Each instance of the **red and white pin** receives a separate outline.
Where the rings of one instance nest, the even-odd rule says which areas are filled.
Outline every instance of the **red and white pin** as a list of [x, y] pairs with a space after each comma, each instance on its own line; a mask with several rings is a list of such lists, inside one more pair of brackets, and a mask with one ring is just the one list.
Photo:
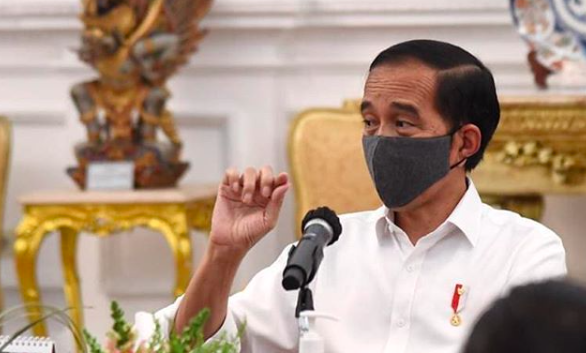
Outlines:
[[450, 322], [452, 325], [456, 327], [461, 325], [462, 321], [460, 313], [463, 308], [464, 304], [464, 297], [467, 291], [462, 284], [456, 284], [453, 295], [452, 300], [451, 306], [453, 313]]

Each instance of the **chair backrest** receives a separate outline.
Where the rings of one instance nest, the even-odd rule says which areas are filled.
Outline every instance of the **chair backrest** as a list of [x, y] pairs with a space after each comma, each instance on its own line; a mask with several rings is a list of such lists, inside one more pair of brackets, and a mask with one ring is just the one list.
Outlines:
[[300, 224], [303, 217], [308, 210], [324, 205], [332, 208], [339, 214], [374, 209], [380, 206], [381, 202], [372, 184], [364, 158], [361, 142], [362, 130], [362, 118], [356, 105], [358, 101], [347, 101], [341, 109], [311, 109], [303, 112], [296, 118], [291, 127], [289, 135], [289, 158], [291, 171], [296, 199], [296, 224]]

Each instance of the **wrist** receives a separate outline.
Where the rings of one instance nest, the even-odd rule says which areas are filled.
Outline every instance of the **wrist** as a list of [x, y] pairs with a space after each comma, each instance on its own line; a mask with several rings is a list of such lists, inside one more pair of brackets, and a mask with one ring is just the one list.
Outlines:
[[222, 245], [214, 243], [210, 241], [207, 248], [206, 252], [206, 256], [207, 260], [216, 263], [220, 263], [225, 266], [230, 265], [238, 266], [245, 256], [248, 250], [244, 249], [240, 249], [232, 246], [226, 245]]

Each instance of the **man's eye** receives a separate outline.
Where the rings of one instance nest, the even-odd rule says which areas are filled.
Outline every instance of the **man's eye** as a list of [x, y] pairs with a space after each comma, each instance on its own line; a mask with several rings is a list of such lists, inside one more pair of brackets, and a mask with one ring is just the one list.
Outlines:
[[376, 124], [373, 121], [365, 118], [364, 120], [363, 118], [363, 121], [364, 127], [369, 128], [374, 126]]
[[410, 127], [415, 126], [409, 122], [400, 120], [399, 119], [396, 123], [396, 126], [400, 128]]

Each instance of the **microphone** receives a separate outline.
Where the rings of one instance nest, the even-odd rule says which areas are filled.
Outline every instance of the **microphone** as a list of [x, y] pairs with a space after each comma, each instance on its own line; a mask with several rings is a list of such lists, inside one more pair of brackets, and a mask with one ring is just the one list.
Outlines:
[[323, 249], [337, 241], [342, 231], [342, 227], [338, 217], [334, 211], [326, 207], [320, 207], [310, 211], [305, 216], [300, 227], [302, 227], [303, 235], [296, 246], [292, 246], [289, 252], [287, 264], [283, 272], [282, 286], [286, 290], [293, 290], [305, 287], [312, 281], [323, 258]]

